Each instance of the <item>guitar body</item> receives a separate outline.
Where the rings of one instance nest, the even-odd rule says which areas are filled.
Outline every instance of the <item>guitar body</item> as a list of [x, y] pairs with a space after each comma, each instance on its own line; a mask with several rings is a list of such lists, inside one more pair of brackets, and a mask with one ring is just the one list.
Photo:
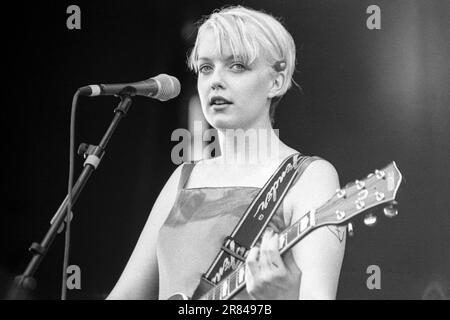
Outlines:
[[208, 282], [202, 277], [199, 284], [193, 294], [192, 297], [193, 298], [189, 297], [183, 293], [176, 293], [171, 296], [170, 296], [168, 300], [197, 300], [199, 299], [205, 294], [209, 291], [214, 288], [214, 285], [213, 285]]
[[189, 297], [182, 293], [177, 293], [168, 298], [168, 300], [192, 300]]

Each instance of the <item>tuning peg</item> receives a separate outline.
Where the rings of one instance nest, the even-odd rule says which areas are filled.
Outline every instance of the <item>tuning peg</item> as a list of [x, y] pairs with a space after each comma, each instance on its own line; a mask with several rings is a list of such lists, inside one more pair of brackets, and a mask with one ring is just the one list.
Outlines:
[[396, 203], [394, 203], [384, 208], [383, 211], [386, 217], [391, 218], [392, 218], [398, 215], [398, 211], [396, 207], [395, 206]]
[[375, 192], [376, 199], [377, 201], [381, 201], [385, 199], [385, 194], [382, 192], [376, 191], [378, 192]]
[[352, 223], [348, 223], [347, 227], [348, 235], [352, 237], [354, 234], [353, 226]]
[[343, 189], [337, 189], [336, 192], [338, 198], [346, 198], [346, 191]]
[[356, 180], [355, 183], [358, 190], [362, 190], [361, 189], [365, 188], [365, 183], [364, 181]]
[[375, 170], [375, 174], [378, 179], [384, 179], [385, 177], [385, 172], [381, 170]]
[[366, 215], [364, 219], [364, 224], [370, 227], [374, 226], [375, 225], [377, 221], [377, 217], [375, 216], [371, 213], [370, 213]]
[[365, 206], [365, 202], [361, 200], [359, 200], [359, 199], [355, 201], [356, 208], [359, 210], [364, 208]]

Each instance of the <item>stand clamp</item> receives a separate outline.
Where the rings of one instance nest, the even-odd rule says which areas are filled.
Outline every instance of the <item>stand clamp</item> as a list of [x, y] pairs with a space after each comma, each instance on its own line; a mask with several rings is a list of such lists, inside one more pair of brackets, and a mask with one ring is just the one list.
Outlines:
[[103, 151], [99, 146], [92, 145], [85, 143], [81, 143], [78, 149], [77, 153], [85, 159], [84, 166], [90, 165], [95, 169], [97, 169], [98, 165], [99, 165], [102, 158], [105, 153], [104, 149]]

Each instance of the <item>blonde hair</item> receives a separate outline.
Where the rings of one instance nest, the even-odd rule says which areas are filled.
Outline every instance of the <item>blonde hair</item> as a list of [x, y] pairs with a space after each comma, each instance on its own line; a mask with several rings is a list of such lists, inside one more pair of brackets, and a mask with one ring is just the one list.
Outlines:
[[281, 98], [293, 84], [297, 84], [292, 79], [296, 63], [296, 52], [294, 40], [290, 34], [282, 24], [270, 14], [241, 6], [230, 6], [215, 11], [209, 16], [200, 21], [200, 25], [194, 47], [188, 57], [188, 64], [189, 68], [197, 73], [198, 47], [202, 33], [207, 29], [212, 29], [216, 36], [217, 46], [219, 54], [223, 55], [223, 49], [224, 43], [227, 43], [231, 49], [234, 59], [238, 58], [243, 59], [245, 63], [250, 64], [258, 57], [262, 57], [268, 64], [274, 67], [275, 71], [284, 73], [285, 79], [279, 94], [272, 101], [270, 115], [272, 122], [275, 108]]

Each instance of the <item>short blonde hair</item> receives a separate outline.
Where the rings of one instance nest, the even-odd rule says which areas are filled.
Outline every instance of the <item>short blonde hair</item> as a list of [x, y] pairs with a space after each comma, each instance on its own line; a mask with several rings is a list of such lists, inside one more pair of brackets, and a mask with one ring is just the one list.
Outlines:
[[270, 115], [273, 121], [274, 108], [281, 98], [294, 83], [292, 77], [295, 69], [296, 61], [296, 50], [294, 41], [291, 35], [281, 23], [274, 17], [267, 13], [240, 6], [230, 6], [215, 11], [209, 16], [201, 20], [195, 44], [191, 52], [188, 57], [188, 65], [191, 70], [198, 72], [197, 62], [198, 58], [198, 50], [201, 34], [208, 29], [212, 29], [216, 36], [218, 52], [222, 55], [224, 42], [228, 44], [232, 51], [233, 57], [243, 59], [245, 63], [250, 64], [258, 57], [260, 56], [278, 72], [283, 72], [285, 76], [285, 80], [278, 96], [272, 100]]

